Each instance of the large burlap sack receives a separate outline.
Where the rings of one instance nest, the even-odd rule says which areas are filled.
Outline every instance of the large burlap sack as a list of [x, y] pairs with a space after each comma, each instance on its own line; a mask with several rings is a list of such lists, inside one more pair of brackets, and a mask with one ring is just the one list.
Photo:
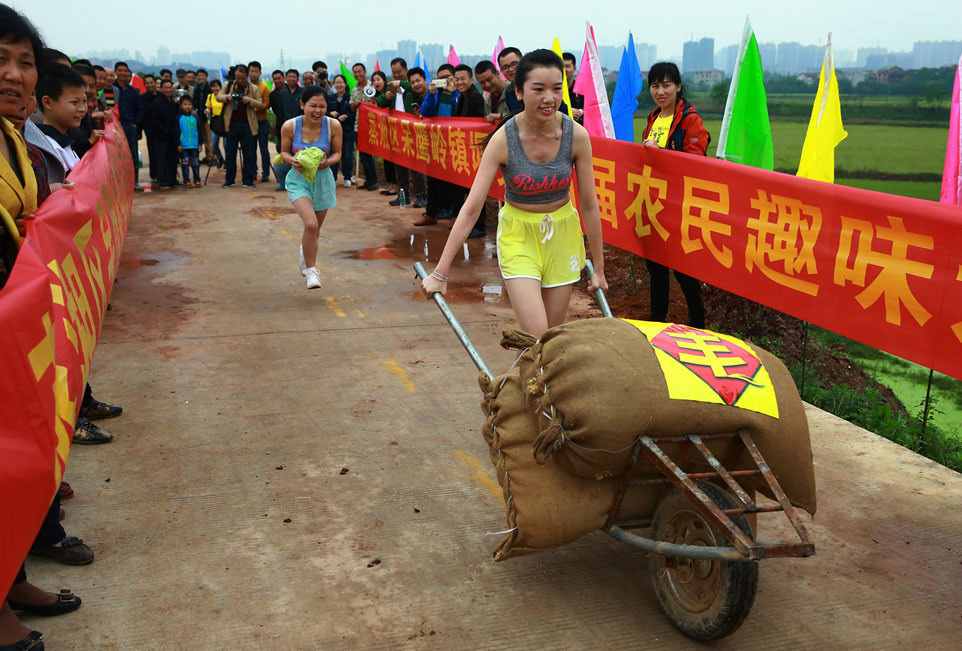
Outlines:
[[[500, 561], [516, 556], [542, 551], [568, 543], [605, 525], [619, 483], [614, 479], [595, 480], [578, 477], [567, 472], [554, 459], [540, 465], [533, 458], [532, 445], [539, 432], [537, 419], [526, 410], [518, 368], [507, 374], [492, 381], [482, 374], [479, 382], [484, 393], [482, 408], [487, 417], [482, 430], [503, 491], [509, 532], [494, 552], [495, 560]], [[630, 488], [619, 514], [619, 520], [650, 518], [665, 488], [649, 487]]]
[[[540, 430], [532, 448], [536, 461], [553, 463], [585, 479], [600, 479], [623, 474], [632, 446], [640, 436], [662, 437], [748, 431], [792, 503], [814, 515], [816, 508], [814, 470], [807, 420], [792, 377], [784, 365], [767, 351], [725, 335], [683, 326], [606, 318], [574, 321], [548, 330], [538, 342], [518, 331], [506, 333], [505, 347], [527, 349], [518, 361], [529, 410], [538, 417]], [[739, 440], [705, 441], [714, 454], [729, 470], [755, 468]], [[773, 497], [762, 477], [745, 479], [744, 485]], [[706, 465], [696, 450], [688, 467], [696, 471]], [[636, 469], [639, 474], [658, 473], [650, 464], [642, 463]]]

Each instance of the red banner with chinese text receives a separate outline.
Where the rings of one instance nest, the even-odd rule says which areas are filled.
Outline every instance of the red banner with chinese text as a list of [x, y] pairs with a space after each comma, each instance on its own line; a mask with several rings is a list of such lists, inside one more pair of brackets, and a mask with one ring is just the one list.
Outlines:
[[27, 234], [7, 283], [0, 292], [0, 328], [4, 336], [0, 348], [0, 402], [4, 419], [0, 422], [0, 520], [4, 533], [0, 538], [0, 585], [9, 587], [37, 533], [65, 470], [74, 426], [118, 265], [131, 211], [133, 188], [133, 170], [130, 152], [122, 130], [115, 121], [105, 129], [105, 137], [85, 155], [68, 177], [77, 187], [54, 192], [26, 224]]
[[[592, 137], [592, 153], [605, 242], [643, 256], [737, 294], [962, 380], [962, 211], [960, 207], [829, 184], [699, 156], [643, 147], [637, 144]], [[493, 128], [481, 119], [423, 118], [364, 105], [358, 113], [358, 149], [445, 180], [469, 187], [481, 156], [467, 145], [479, 141]], [[491, 194], [504, 185], [498, 179]]]

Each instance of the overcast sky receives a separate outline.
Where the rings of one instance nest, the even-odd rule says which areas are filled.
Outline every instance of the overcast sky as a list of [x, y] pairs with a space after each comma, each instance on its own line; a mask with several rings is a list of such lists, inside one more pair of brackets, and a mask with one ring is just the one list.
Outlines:
[[[13, 4], [35, 22], [50, 45], [71, 54], [101, 49], [141, 50], [150, 61], [161, 44], [178, 53], [199, 50], [227, 51], [239, 60], [254, 58], [274, 61], [282, 47], [286, 58], [317, 58], [332, 53], [372, 53], [378, 49], [393, 49], [398, 39], [413, 39], [420, 43], [453, 44], [460, 54], [490, 53], [499, 33], [507, 43], [525, 50], [550, 45], [552, 37], [559, 37], [564, 49], [582, 53], [586, 20], [592, 21], [599, 46], [624, 44], [630, 28], [636, 41], [656, 44], [659, 57], [681, 56], [683, 42], [691, 38], [714, 37], [716, 49], [739, 41], [745, 17], [749, 14], [759, 42], [799, 41], [804, 44], [822, 43], [831, 30], [836, 50], [850, 50], [878, 44], [892, 51], [910, 50], [914, 42], [928, 40], [962, 40], [962, 0], [820, 0], [720, 2], [716, 0], [676, 0], [672, 2], [639, 2], [635, 0], [529, 0], [437, 1], [335, 0], [331, 2], [306, 2], [302, 0], [224, 0], [209, 2], [194, 0], [103, 0], [73, 4], [61, 0], [15, 0]], [[67, 8], [73, 5], [84, 8], [74, 14]]]

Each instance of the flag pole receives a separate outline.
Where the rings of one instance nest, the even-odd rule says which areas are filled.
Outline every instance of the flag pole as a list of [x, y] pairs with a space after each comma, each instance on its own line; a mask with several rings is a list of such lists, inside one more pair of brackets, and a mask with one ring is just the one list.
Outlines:
[[722, 121], [716, 153], [717, 158], [727, 160], [727, 144], [731, 118], [732, 114], [741, 71], [752, 31], [749, 16], [746, 16], [742, 40], [736, 60]]

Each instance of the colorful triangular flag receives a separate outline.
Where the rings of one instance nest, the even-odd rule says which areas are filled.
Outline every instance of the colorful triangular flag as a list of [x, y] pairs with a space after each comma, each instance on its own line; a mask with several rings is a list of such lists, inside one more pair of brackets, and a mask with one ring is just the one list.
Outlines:
[[634, 142], [634, 115], [638, 108], [638, 96], [643, 90], [643, 77], [638, 63], [632, 34], [629, 32], [628, 41], [621, 60], [611, 108], [612, 120], [616, 138], [623, 141]]
[[767, 98], [763, 80], [763, 72], [758, 44], [750, 24], [750, 19], [746, 18], [742, 42], [738, 53], [722, 123], [716, 154], [718, 158], [770, 170], [774, 169], [774, 161], [771, 129], [767, 107]]
[[597, 46], [592, 26], [586, 22], [586, 40], [584, 52], [573, 90], [584, 96], [584, 126], [592, 136], [614, 138], [615, 134]]
[[820, 76], [818, 89], [801, 155], [797, 176], [834, 183], [834, 152], [836, 147], [847, 135], [842, 123], [838, 85], [835, 73], [831, 34], [829, 35]]
[[962, 87], [960, 87], [960, 76], [962, 76], [962, 56], [960, 56], [959, 62], [956, 72], [952, 96], [949, 131], [940, 197], [940, 202], [962, 205], [962, 177], [960, 177], [960, 168], [962, 168], [962, 111], [960, 111], [960, 100], [962, 100]]

